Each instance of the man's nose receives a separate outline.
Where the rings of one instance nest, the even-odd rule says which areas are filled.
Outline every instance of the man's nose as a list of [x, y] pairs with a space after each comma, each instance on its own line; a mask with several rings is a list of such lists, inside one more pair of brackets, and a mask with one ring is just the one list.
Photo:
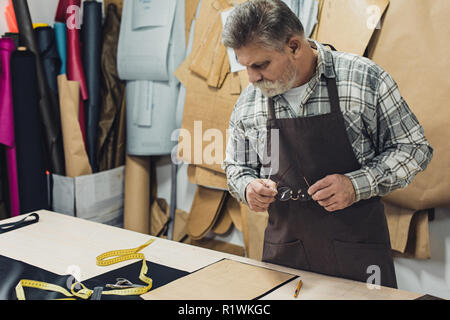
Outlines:
[[247, 67], [247, 71], [249, 79], [250, 82], [253, 83], [262, 80], [263, 78], [260, 72], [254, 70], [253, 68]]

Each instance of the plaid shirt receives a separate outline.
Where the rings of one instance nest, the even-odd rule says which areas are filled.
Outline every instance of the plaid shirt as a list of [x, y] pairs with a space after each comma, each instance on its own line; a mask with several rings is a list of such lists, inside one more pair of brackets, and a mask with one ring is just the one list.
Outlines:
[[[307, 89], [300, 105], [299, 114], [295, 114], [287, 101], [280, 95], [273, 97], [276, 118], [306, 117], [331, 112], [326, 82], [320, 79], [322, 75], [336, 78], [341, 108], [344, 118], [347, 134], [357, 160], [361, 165], [361, 169], [345, 174], [352, 182], [356, 195], [356, 201], [386, 194], [398, 188], [402, 188], [408, 185], [417, 173], [424, 170], [432, 158], [433, 151], [424, 134], [424, 130], [402, 97], [394, 80], [379, 66], [369, 59], [349, 53], [330, 51], [314, 40], [318, 51], [317, 67], [315, 73], [308, 83]], [[228, 188], [232, 196], [246, 204], [245, 191], [247, 184], [255, 178], [265, 177], [261, 164], [266, 139], [267, 103], [268, 99], [254, 85], [250, 85], [243, 91], [235, 105], [230, 119], [226, 155], [222, 167], [226, 173]]]

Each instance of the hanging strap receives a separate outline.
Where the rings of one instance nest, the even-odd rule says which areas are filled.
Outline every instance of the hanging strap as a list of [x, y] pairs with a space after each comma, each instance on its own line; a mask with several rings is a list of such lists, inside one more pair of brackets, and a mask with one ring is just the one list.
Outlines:
[[274, 103], [272, 98], [268, 98], [268, 120], [271, 120], [276, 119], [274, 107]]
[[339, 114], [343, 114], [341, 112], [340, 106], [339, 97], [337, 89], [336, 78], [328, 78], [324, 76], [327, 86], [328, 93], [331, 106], [331, 113]]
[[[28, 225], [36, 223], [39, 221], [39, 215], [36, 213], [31, 213], [22, 219], [18, 221], [4, 224], [0, 225], [0, 234], [8, 232]], [[31, 220], [28, 218], [32, 218]]]

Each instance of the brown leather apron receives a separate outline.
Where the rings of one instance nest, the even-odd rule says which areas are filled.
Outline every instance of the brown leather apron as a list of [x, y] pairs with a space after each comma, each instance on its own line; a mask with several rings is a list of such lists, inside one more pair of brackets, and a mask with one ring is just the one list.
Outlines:
[[[397, 288], [389, 235], [383, 205], [378, 197], [360, 201], [342, 210], [329, 212], [322, 207], [307, 194], [308, 187], [304, 178], [310, 185], [330, 174], [344, 174], [361, 168], [355, 156], [347, 135], [343, 115], [340, 108], [335, 78], [322, 77], [321, 81], [326, 81], [331, 107], [331, 113], [313, 116], [282, 119], [276, 118], [272, 99], [269, 98], [267, 127], [268, 131], [267, 150], [271, 151], [271, 130], [279, 129], [279, 168], [270, 178], [278, 183], [278, 187], [285, 186], [294, 190], [293, 199], [286, 201], [277, 200], [268, 207], [269, 217], [264, 240], [263, 261], [314, 272], [366, 282], [370, 276], [379, 269], [380, 285]], [[271, 167], [270, 158], [265, 158], [264, 167]]]

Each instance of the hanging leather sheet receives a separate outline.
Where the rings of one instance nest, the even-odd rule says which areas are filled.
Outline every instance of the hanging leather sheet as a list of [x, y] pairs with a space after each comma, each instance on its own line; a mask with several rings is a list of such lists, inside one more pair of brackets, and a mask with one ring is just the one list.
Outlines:
[[56, 97], [52, 95], [46, 80], [43, 66], [34, 32], [29, 10], [28, 5], [26, 0], [15, 0], [13, 3], [19, 30], [21, 45], [26, 46], [30, 51], [34, 53], [36, 60], [36, 71], [39, 99], [39, 110], [42, 128], [43, 132], [44, 152], [46, 163], [46, 167], [53, 173], [64, 175], [65, 173], [61, 131], [58, 106]]
[[[117, 48], [120, 26], [120, 18], [115, 3], [108, 6], [103, 29], [103, 42], [101, 60], [101, 105], [99, 118], [97, 142], [97, 158], [99, 167], [99, 171], [111, 169], [116, 161], [116, 146], [120, 143], [117, 137], [118, 132], [117, 127], [121, 124], [120, 116], [125, 105], [123, 100], [125, 99], [125, 82], [119, 79], [117, 71]], [[124, 155], [123, 151], [118, 157], [123, 159]]]
[[25, 213], [36, 210], [43, 209], [47, 209], [49, 205], [48, 200], [47, 183], [43, 158], [41, 135], [41, 124], [39, 120], [39, 102], [38, 79], [36, 72], [36, 56], [30, 51], [21, 51], [15, 50], [11, 56], [11, 77], [14, 113], [15, 140], [16, 144], [17, 167], [19, 186], [19, 191], [20, 207], [21, 213]]
[[95, 1], [87, 1], [83, 3], [83, 23], [82, 27], [83, 49], [83, 60], [86, 79], [86, 83], [88, 94], [88, 99], [85, 103], [86, 139], [87, 144], [86, 147], [89, 159], [93, 172], [97, 172], [96, 147], [100, 105], [100, 76], [101, 72], [100, 65], [101, 59], [102, 29], [102, 3]]

